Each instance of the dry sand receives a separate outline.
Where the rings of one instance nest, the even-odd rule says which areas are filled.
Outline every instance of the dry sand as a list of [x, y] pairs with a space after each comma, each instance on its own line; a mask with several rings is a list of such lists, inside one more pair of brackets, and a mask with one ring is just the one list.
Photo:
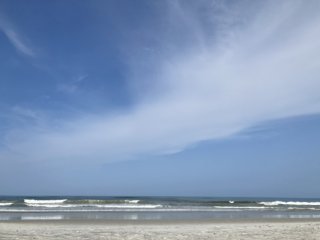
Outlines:
[[241, 222], [143, 222], [120, 222], [96, 221], [90, 222], [78, 221], [29, 221], [27, 222], [0, 222], [0, 239], [8, 240], [13, 239], [40, 239], [44, 240], [51, 239], [61, 239], [65, 240], [70, 239], [106, 239], [111, 240], [148, 239], [152, 240], [155, 239], [184, 239], [189, 240], [196, 239], [229, 240], [233, 239], [238, 240], [245, 240], [250, 239], [261, 240], [269, 239], [280, 240], [284, 239], [289, 240], [320, 240], [320, 221], [295, 221]]

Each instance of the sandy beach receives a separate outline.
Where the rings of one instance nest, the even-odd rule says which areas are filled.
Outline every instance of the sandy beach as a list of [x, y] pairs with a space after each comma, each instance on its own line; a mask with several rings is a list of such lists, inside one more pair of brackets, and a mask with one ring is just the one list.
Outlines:
[[0, 239], [6, 240], [15, 239], [41, 239], [45, 240], [54, 239], [106, 239], [110, 240], [131, 239], [214, 239], [222, 240], [229, 239], [235, 239], [239, 240], [244, 239], [267, 240], [288, 240], [315, 240], [320, 239], [320, 221], [273, 221], [243, 222], [239, 221], [235, 222], [129, 222], [95, 221], [38, 221], [16, 222], [0, 222]]

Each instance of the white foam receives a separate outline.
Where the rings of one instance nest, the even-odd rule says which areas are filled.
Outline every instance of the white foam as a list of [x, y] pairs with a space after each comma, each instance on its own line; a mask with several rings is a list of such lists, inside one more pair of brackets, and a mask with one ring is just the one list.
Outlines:
[[202, 209], [171, 209], [165, 208], [161, 205], [150, 205], [146, 206], [142, 205], [142, 207], [134, 206], [112, 206], [111, 207], [107, 206], [100, 205], [96, 205], [92, 207], [92, 205], [70, 205], [66, 207], [66, 205], [59, 205], [61, 206], [53, 205], [55, 206], [50, 205], [49, 207], [45, 207], [42, 205], [37, 208], [7, 208], [1, 209], [1, 212], [45, 212], [52, 213], [57, 212], [55, 213], [64, 212], [146, 212], [153, 211], [151, 212], [174, 211], [215, 211], [211, 208], [206, 210]]
[[125, 203], [134, 204], [136, 204], [140, 202], [140, 200], [125, 200]]
[[230, 204], [233, 204], [235, 202], [233, 201], [229, 201]]
[[22, 215], [21, 220], [62, 220], [63, 218], [63, 216], [61, 215], [56, 215], [52, 216], [23, 216]]
[[310, 208], [306, 207], [288, 207], [289, 210], [309, 210], [320, 211], [320, 209], [319, 208], [309, 207]]
[[265, 209], [268, 207], [262, 207], [246, 206], [216, 206], [213, 208], [224, 209]]
[[42, 200], [28, 199], [24, 199], [24, 203], [29, 204], [60, 204], [65, 202], [66, 200], [67, 202], [67, 199], [51, 200]]
[[283, 201], [274, 201], [270, 202], [261, 202], [258, 204], [267, 205], [265, 206], [270, 206], [287, 205], [304, 206], [320, 206], [320, 202], [308, 202], [292, 201], [285, 202]]
[[155, 205], [147, 204], [141, 205], [143, 204], [137, 205], [121, 204], [109, 204], [105, 205], [95, 205], [96, 207], [107, 208], [143, 208], [141, 209], [150, 208], [159, 208], [163, 206], [161, 205]]
[[64, 207], [64, 208], [76, 206], [77, 205], [73, 205], [57, 204], [51, 204], [35, 203], [26, 203], [27, 206], [32, 207], [37, 207], [52, 208]]
[[142, 209], [159, 208], [163, 206], [161, 205], [154, 205], [148, 204], [142, 205], [122, 204], [44, 204], [32, 203], [28, 203], [25, 205], [32, 207], [52, 208], [82, 208], [86, 207], [95, 208], [93, 207], [100, 208], [121, 208], [125, 209], [132, 208]]
[[9, 206], [13, 204], [13, 203], [2, 202], [1, 201], [0, 206]]

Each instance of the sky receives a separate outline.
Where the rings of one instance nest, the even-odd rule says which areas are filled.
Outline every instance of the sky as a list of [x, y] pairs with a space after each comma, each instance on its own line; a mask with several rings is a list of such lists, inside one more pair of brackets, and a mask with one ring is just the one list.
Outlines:
[[125, 195], [279, 197], [320, 198], [320, 90], [320, 1], [285, 0], [281, 1], [187, 0], [142, 0], [44, 1], [0, 0], [0, 195]]

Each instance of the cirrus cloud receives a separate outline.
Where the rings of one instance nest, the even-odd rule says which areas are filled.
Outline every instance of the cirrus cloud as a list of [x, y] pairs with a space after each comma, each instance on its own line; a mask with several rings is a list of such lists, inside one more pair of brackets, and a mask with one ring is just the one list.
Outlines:
[[[205, 16], [207, 25], [199, 20], [200, 16], [177, 1], [174, 7], [169, 5], [172, 19], [180, 21], [189, 27], [187, 34], [196, 35], [186, 48], [174, 52], [170, 59], [158, 54], [153, 69], [159, 73], [156, 80], [160, 90], [153, 95], [152, 88], [147, 97], [138, 97], [134, 107], [113, 115], [102, 113], [95, 116], [84, 115], [75, 119], [62, 120], [57, 128], [50, 127], [50, 123], [45, 127], [32, 126], [26, 129], [15, 129], [7, 133], [5, 143], [7, 147], [0, 152], [1, 159], [21, 159], [31, 161], [90, 161], [107, 162], [135, 158], [142, 155], [157, 154], [167, 154], [183, 150], [189, 146], [204, 140], [221, 139], [232, 136], [244, 130], [270, 120], [308, 114], [316, 114], [320, 112], [320, 44], [317, 40], [320, 36], [320, 4], [316, 1], [284, 1], [280, 3], [272, 1], [257, 5], [254, 13], [238, 6], [231, 8], [219, 4], [220, 14]], [[218, 30], [213, 34], [209, 34], [211, 26]], [[145, 79], [143, 72], [139, 72], [138, 78]], [[218, 7], [211, 5], [213, 9]]]

